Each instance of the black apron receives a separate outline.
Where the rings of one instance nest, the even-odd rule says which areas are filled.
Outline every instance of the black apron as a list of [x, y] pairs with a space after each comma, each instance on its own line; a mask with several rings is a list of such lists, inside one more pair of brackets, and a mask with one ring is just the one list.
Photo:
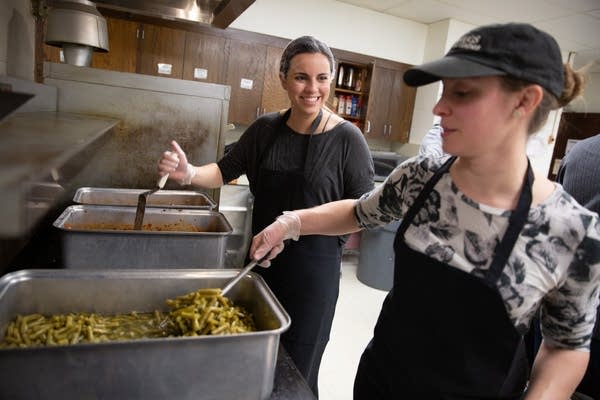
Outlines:
[[395, 256], [394, 285], [385, 300], [375, 328], [374, 336], [362, 355], [354, 385], [354, 399], [518, 399], [522, 397], [528, 376], [528, 364], [522, 337], [512, 323], [496, 286], [498, 280], [527, 217], [531, 202], [533, 174], [529, 165], [517, 207], [511, 214], [507, 231], [495, 250], [494, 257], [485, 277], [480, 278], [431, 258], [408, 247], [404, 240], [404, 234], [411, 222], [423, 207], [433, 187], [454, 161], [454, 156], [446, 162], [426, 184], [413, 205], [407, 212], [396, 235], [394, 244]]
[[[291, 327], [281, 337], [281, 342], [315, 394], [317, 395], [318, 372], [322, 356], [328, 341], [339, 291], [340, 270], [342, 249], [337, 236], [304, 235], [297, 241], [289, 241], [282, 252], [273, 260], [269, 268], [253, 269], [261, 275], [291, 318]], [[321, 112], [310, 127], [310, 134], [303, 172], [275, 171], [264, 168], [262, 158], [260, 160], [253, 212], [253, 234], [256, 234], [270, 224], [284, 211], [312, 207], [320, 204], [308, 178], [313, 171], [311, 139], [321, 119]], [[282, 117], [281, 123], [267, 149], [261, 154], [266, 155], [276, 138], [283, 128], [290, 114], [290, 109]]]

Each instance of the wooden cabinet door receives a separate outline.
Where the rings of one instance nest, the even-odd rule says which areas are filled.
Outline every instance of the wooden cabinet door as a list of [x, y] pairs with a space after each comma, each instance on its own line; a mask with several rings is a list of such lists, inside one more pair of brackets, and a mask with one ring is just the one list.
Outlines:
[[135, 73], [136, 71], [138, 52], [138, 38], [141, 34], [141, 23], [108, 17], [106, 18], [109, 42], [109, 52], [105, 53], [98, 52], [94, 52], [92, 58], [91, 67], [110, 70]]
[[227, 55], [229, 44], [229, 40], [225, 38], [193, 32], [186, 32], [184, 61], [183, 64], [183, 79], [190, 80], [194, 80], [202, 82], [223, 84], [226, 80], [227, 66]]
[[48, 61], [56, 63], [60, 63], [64, 61], [61, 60], [61, 48], [55, 46], [51, 46], [46, 44], [43, 44], [43, 57], [44, 61]]
[[416, 93], [416, 88], [407, 86], [403, 80], [403, 73], [407, 68], [395, 71], [393, 87], [391, 89], [388, 112], [388, 122], [387, 135], [390, 140], [404, 143], [408, 142], [409, 134], [412, 121], [413, 112]]
[[261, 44], [252, 43], [235, 40], [231, 40], [230, 44], [228, 61], [227, 84], [231, 86], [231, 95], [229, 113], [229, 122], [247, 125], [254, 121], [260, 113], [265, 68], [266, 46]]
[[140, 51], [137, 73], [166, 77], [177, 78], [181, 79], [183, 76], [183, 63], [185, 44], [185, 31], [181, 30], [147, 24], [144, 24], [140, 44]]
[[567, 147], [570, 140], [582, 140], [588, 138], [597, 134], [600, 126], [600, 113], [584, 113], [562, 112], [560, 121], [557, 133], [548, 175], [548, 179], [555, 180], [561, 161], [567, 151]]
[[268, 46], [267, 50], [264, 79], [261, 101], [261, 114], [282, 110], [290, 107], [290, 101], [286, 91], [282, 88], [279, 76], [279, 69], [281, 56], [283, 52], [283, 48]]
[[372, 138], [386, 138], [388, 131], [388, 113], [391, 91], [394, 85], [395, 75], [395, 71], [390, 69], [374, 66], [369, 95], [369, 99], [366, 117], [366, 124], [364, 130], [365, 135]]

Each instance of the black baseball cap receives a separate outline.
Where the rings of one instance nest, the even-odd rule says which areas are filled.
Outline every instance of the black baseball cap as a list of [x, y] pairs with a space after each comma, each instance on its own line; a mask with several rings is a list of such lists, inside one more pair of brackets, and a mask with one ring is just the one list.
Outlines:
[[507, 23], [482, 26], [474, 29], [462, 36], [452, 47], [445, 56], [440, 59], [414, 67], [406, 71], [403, 77], [406, 84], [410, 86], [422, 86], [446, 78], [462, 78], [505, 75], [540, 85], [558, 98], [560, 98], [564, 87], [564, 68], [560, 48], [553, 37], [529, 24], [519, 23]]

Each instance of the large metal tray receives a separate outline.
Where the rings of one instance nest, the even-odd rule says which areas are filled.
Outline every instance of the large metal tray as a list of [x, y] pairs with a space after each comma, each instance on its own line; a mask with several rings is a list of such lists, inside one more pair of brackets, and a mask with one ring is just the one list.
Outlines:
[[[220, 336], [184, 337], [17, 349], [0, 349], [0, 393], [2, 398], [14, 400], [27, 399], [51, 400], [109, 399], [146, 400], [159, 399], [248, 400], [268, 398], [272, 390], [280, 334], [289, 328], [290, 318], [259, 275], [250, 272], [227, 294], [235, 303], [243, 306], [253, 314], [258, 332]], [[17, 315], [34, 313], [55, 314], [72, 312], [123, 313], [138, 311], [166, 310], [165, 300], [205, 287], [223, 287], [227, 281], [233, 278], [237, 270], [22, 270], [0, 277], [0, 338], [4, 337], [8, 322]]]
[[[146, 189], [99, 188], [87, 187], [81, 187], [76, 192], [73, 198], [74, 202], [79, 204], [96, 205], [131, 206], [137, 206], [139, 194], [148, 190]], [[147, 197], [146, 207], [174, 208], [197, 209], [207, 209], [211, 210], [216, 208], [216, 203], [208, 196], [202, 192], [192, 191], [160, 190]]]
[[203, 232], [167, 231], [146, 231], [89, 229], [90, 224], [134, 225], [136, 209], [132, 207], [74, 205], [66, 208], [53, 224], [55, 228], [60, 230], [61, 242], [61, 256], [62, 266], [69, 268], [223, 268], [225, 261], [226, 238], [234, 230], [221, 212], [210, 210], [168, 209], [150, 208], [145, 209], [144, 225], [149, 224], [156, 226], [170, 224], [193, 225]]

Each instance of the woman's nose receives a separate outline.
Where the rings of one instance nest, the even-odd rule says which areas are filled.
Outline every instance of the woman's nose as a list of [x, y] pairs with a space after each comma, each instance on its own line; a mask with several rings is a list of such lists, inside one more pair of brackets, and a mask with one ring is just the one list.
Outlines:
[[443, 95], [437, 102], [434, 106], [432, 111], [434, 115], [440, 116], [449, 114], [449, 109], [447, 105], [444, 100]]

